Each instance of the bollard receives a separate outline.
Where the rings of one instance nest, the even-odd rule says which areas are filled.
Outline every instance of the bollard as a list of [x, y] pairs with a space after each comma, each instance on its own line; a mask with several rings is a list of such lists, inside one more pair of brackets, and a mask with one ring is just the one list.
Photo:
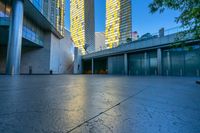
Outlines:
[[32, 66], [29, 66], [29, 75], [32, 75]]
[[51, 71], [50, 69], [50, 75], [54, 74], [53, 73], [52, 69]]

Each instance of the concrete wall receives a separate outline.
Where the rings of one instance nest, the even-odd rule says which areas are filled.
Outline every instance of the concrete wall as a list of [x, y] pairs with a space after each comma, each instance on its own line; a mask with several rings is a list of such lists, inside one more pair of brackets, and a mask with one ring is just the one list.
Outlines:
[[81, 74], [82, 72], [82, 59], [81, 50], [80, 50], [76, 47], [75, 46], [74, 53], [74, 68], [73, 73], [76, 74]]
[[51, 38], [51, 43], [50, 66], [50, 70], [51, 70], [56, 74], [62, 74], [73, 73], [73, 66], [74, 56], [73, 58], [74, 51], [74, 47], [71, 41], [70, 34], [70, 32], [69, 31], [65, 31], [65, 36], [64, 38], [60, 40], [56, 38], [52, 33]]
[[45, 37], [44, 44], [42, 48], [34, 47], [24, 47], [22, 48], [21, 63], [21, 73], [24, 74], [28, 74], [29, 72], [29, 67], [32, 67], [32, 73], [37, 74], [49, 74], [50, 68], [49, 69], [50, 59], [50, 49], [51, 37], [51, 33], [48, 33]]
[[[31, 67], [32, 71], [32, 74], [49, 74], [51, 69], [52, 70], [54, 74], [66, 74], [73, 73], [74, 59], [74, 46], [71, 41], [70, 32], [66, 30], [65, 33], [65, 37], [62, 39], [58, 39], [54, 34], [50, 33], [45, 33], [44, 42], [44, 43], [43, 47], [27, 46], [23, 45], [22, 49], [21, 60], [21, 64], [20, 68], [21, 70], [21, 74], [28, 74]], [[0, 45], [0, 74], [5, 74], [6, 62], [6, 53], [7, 49], [6, 46]]]

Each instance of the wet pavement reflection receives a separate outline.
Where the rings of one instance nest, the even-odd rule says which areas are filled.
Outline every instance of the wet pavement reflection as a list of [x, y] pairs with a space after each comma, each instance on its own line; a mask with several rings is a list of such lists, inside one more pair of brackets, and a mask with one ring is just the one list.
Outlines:
[[0, 133], [69, 133], [152, 133], [200, 133], [200, 86], [194, 82], [198, 79], [197, 78], [183, 77], [133, 77], [117, 76], [95, 75], [39, 75], [27, 76], [0, 76]]

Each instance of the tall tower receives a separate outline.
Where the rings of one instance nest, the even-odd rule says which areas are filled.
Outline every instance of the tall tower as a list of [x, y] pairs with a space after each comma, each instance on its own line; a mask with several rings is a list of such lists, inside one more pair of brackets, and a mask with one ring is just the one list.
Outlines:
[[106, 40], [105, 42], [107, 46], [107, 47], [112, 48], [124, 43], [125, 43], [129, 40], [127, 39], [131, 39], [132, 27], [132, 23], [131, 4], [131, 0], [106, 0], [106, 27], [105, 36]]
[[43, 0], [46, 1], [50, 2], [47, 4], [49, 4], [48, 9], [48, 13], [45, 14], [48, 14], [48, 18], [50, 21], [56, 28], [61, 34], [62, 35], [64, 36], [64, 24], [65, 8], [64, 4], [65, 6], [65, 0]]
[[71, 34], [72, 39], [76, 47], [77, 47], [81, 50], [82, 54], [84, 54], [88, 52], [90, 53], [91, 52], [95, 49], [94, 46], [95, 41], [94, 37], [94, 25], [95, 27], [94, 20], [94, 0], [70, 0], [70, 20], [71, 24], [70, 28]]
[[56, 24], [55, 25], [57, 30], [60, 31], [63, 36], [64, 36], [64, 19], [65, 13], [64, 15], [65, 8], [64, 4], [65, 6], [65, 0], [57, 0], [56, 5], [57, 12], [56, 17]]

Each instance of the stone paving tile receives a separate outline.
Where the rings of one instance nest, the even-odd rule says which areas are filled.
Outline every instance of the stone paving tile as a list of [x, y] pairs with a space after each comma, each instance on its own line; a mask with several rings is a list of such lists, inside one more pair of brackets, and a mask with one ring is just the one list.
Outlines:
[[173, 132], [190, 133], [200, 133], [200, 86], [194, 82], [198, 79], [196, 78], [172, 77], [131, 77], [119, 76], [91, 75], [64, 75], [42, 76], [37, 75], [33, 76], [16, 76], [12, 77], [8, 76], [0, 76], [0, 133], [11, 133], [15, 132], [24, 133], [63, 133], [67, 132], [80, 133], [94, 132], [101, 133], [111, 132], [122, 133], [136, 132], [141, 133]]

